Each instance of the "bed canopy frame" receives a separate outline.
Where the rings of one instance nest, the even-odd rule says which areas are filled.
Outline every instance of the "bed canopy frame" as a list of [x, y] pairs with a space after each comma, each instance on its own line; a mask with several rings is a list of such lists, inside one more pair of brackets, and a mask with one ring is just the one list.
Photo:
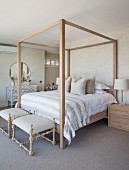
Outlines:
[[[31, 34], [30, 35], [23, 38], [19, 41], [18, 42], [18, 55], [17, 59], [18, 65], [18, 107], [22, 106], [21, 105], [21, 44], [26, 44], [38, 46], [48, 47], [53, 48], [57, 48], [57, 47], [49, 45], [41, 44], [30, 42], [25, 42], [26, 39], [27, 41], [30, 37], [31, 38], [36, 35], [46, 31], [56, 26], [59, 26], [60, 40], [59, 53], [60, 51], [60, 124], [59, 128], [60, 136], [60, 148], [62, 148], [62, 150], [65, 146], [65, 140], [63, 136], [63, 131], [65, 120], [65, 51], [67, 51], [67, 77], [70, 76], [70, 52], [74, 50], [78, 50], [80, 49], [98, 46], [109, 44], [113, 44], [113, 80], [117, 78], [117, 40], [113, 39], [109, 37], [96, 32], [81, 26], [65, 20], [63, 19], [59, 20], [59, 21], [47, 26], [47, 27]], [[97, 43], [89, 45], [76, 47], [75, 48], [65, 49], [65, 25], [68, 25], [76, 28], [85, 32], [87, 32], [102, 38], [109, 40], [101, 43]], [[114, 89], [114, 94], [116, 97], [116, 92]]]

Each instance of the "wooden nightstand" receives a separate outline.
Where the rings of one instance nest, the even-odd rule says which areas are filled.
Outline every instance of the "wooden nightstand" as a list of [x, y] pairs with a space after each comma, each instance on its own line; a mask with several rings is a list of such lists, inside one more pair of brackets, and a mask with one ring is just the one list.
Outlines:
[[129, 131], [129, 105], [123, 105], [123, 106], [119, 104], [114, 104], [108, 107], [108, 126], [124, 130]]

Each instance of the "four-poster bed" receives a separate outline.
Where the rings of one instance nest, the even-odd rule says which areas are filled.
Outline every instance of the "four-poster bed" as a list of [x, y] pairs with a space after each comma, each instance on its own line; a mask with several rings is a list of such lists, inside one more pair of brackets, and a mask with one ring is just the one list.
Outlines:
[[[21, 62], [21, 44], [27, 44], [54, 48], [56, 48], [50, 45], [40, 44], [29, 42], [25, 42], [25, 41], [34, 36], [41, 33], [46, 31], [56, 26], [59, 26], [60, 30], [60, 44], [59, 48], [60, 58], [60, 112], [59, 110], [60, 116], [60, 125], [57, 125], [56, 131], [60, 133], [60, 148], [64, 148], [65, 146], [64, 132], [65, 114], [65, 51], [67, 51], [67, 77], [71, 76], [70, 75], [70, 53], [72, 50], [76, 50], [86, 48], [103, 45], [112, 43], [113, 45], [113, 80], [117, 78], [117, 40], [113, 39], [99, 33], [93, 31], [81, 26], [75, 24], [70, 22], [63, 19], [61, 19], [61, 20], [55, 23], [50, 25], [45, 28], [34, 33], [22, 39], [18, 42], [18, 85], [18, 107], [22, 106], [21, 105]], [[74, 27], [83, 31], [86, 32], [90, 33], [105, 39], [108, 40], [108, 41], [100, 43], [78, 47], [69, 49], [65, 49], [65, 25], [68, 25]], [[106, 111], [102, 111], [104, 112], [98, 113], [92, 117], [91, 115], [91, 122], [89, 123], [92, 123], [99, 120], [104, 118], [107, 116], [107, 112]], [[116, 92], [114, 90], [114, 96], [116, 96]]]

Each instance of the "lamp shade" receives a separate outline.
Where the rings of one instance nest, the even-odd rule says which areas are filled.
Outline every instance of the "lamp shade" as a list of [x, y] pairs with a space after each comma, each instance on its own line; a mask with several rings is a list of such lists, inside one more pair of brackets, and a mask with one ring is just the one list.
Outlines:
[[60, 78], [58, 76], [56, 79], [56, 85], [59, 85], [60, 81]]
[[119, 90], [127, 90], [129, 88], [128, 84], [128, 80], [126, 79], [115, 79], [114, 88], [114, 89]]

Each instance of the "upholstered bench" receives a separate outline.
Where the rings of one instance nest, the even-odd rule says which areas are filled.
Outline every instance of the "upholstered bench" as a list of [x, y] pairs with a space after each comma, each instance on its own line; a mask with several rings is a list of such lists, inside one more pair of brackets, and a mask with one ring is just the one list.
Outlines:
[[[43, 138], [49, 141], [54, 145], [55, 145], [55, 124], [54, 120], [52, 121], [49, 120], [44, 118], [37, 115], [28, 115], [21, 117], [14, 120], [13, 119], [12, 126], [13, 131], [12, 140], [13, 140], [20, 145], [20, 147], [24, 148], [27, 152], [28, 151], [30, 156], [33, 155], [32, 145], [33, 141], [39, 139], [39, 138]], [[28, 135], [29, 133], [29, 140], [28, 142], [22, 143], [16, 139], [15, 134], [15, 126], [19, 127], [21, 129], [27, 133]], [[52, 140], [51, 140], [44, 135], [50, 134], [48, 133], [52, 133], [53, 135]], [[30, 145], [29, 149], [24, 145], [28, 143], [30, 144]]]
[[23, 110], [19, 108], [11, 108], [9, 109], [1, 110], [0, 113], [0, 117], [4, 119], [8, 122], [8, 130], [4, 130], [3, 128], [0, 128], [1, 131], [7, 135], [8, 135], [9, 139], [11, 136], [11, 132], [12, 120], [15, 118], [13, 117], [18, 118], [22, 116], [24, 116], [30, 114], [28, 112]]

